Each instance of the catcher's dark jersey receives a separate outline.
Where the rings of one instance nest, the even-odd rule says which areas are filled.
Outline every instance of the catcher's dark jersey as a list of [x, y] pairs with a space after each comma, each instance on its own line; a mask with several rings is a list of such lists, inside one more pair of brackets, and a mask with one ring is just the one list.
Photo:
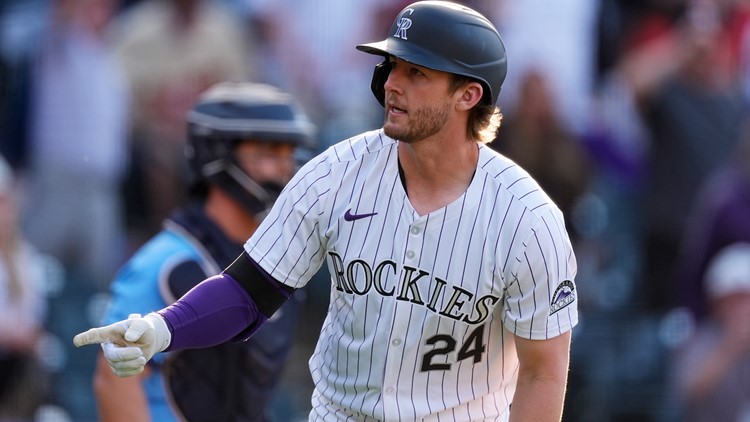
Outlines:
[[[248, 341], [240, 343], [228, 343], [207, 349], [189, 350], [160, 354], [149, 363], [152, 373], [144, 382], [153, 421], [264, 421], [264, 410], [280, 377], [287, 355], [292, 343], [300, 303], [294, 296]], [[176, 214], [166, 221], [163, 230], [140, 249], [120, 271], [112, 286], [112, 298], [106, 317], [106, 322], [121, 320], [133, 312], [146, 313], [166, 306], [208, 276], [218, 273], [236, 258], [242, 246], [232, 243], [215, 224], [208, 219], [199, 206], [193, 206]]]

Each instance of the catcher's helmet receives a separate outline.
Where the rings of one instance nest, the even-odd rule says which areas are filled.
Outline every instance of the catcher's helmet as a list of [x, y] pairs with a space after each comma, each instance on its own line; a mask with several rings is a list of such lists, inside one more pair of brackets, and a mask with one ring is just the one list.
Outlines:
[[483, 86], [485, 91], [483, 101], [490, 104], [495, 104], [507, 72], [506, 51], [502, 40], [496, 29], [489, 20], [475, 10], [459, 4], [446, 1], [419, 1], [404, 8], [392, 24], [388, 37], [383, 41], [358, 45], [357, 49], [372, 54], [386, 56], [386, 61], [377, 66], [373, 75], [372, 90], [382, 106], [384, 102], [384, 84], [390, 69], [387, 58], [391, 55], [420, 66], [473, 78], [479, 81]]
[[313, 143], [314, 126], [291, 96], [270, 85], [241, 82], [222, 82], [211, 87], [201, 95], [187, 116], [188, 136], [186, 155], [197, 182], [215, 185], [221, 188], [253, 214], [262, 215], [270, 208], [282, 187], [275, 183], [253, 180], [240, 166], [235, 155], [236, 145], [243, 141], [253, 141], [290, 144], [311, 147]]

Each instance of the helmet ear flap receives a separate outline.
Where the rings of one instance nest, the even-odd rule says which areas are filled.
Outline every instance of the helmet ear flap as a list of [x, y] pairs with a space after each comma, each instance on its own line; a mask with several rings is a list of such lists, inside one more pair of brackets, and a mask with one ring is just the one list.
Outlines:
[[383, 62], [375, 66], [371, 83], [371, 89], [375, 97], [378, 101], [384, 108], [385, 98], [385, 92], [384, 85], [388, 77], [391, 70], [391, 64], [389, 58], [386, 58]]

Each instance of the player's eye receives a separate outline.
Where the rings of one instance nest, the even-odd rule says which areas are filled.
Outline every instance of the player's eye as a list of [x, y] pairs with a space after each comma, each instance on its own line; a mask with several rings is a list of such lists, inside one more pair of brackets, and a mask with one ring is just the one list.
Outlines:
[[424, 75], [424, 74], [420, 69], [415, 67], [411, 67], [408, 72], [412, 75], [418, 76], [420, 75]]

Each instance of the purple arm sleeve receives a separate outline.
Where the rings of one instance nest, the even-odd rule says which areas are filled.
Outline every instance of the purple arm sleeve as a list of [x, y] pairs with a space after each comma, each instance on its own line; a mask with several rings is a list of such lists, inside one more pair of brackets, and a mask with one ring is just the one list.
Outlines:
[[224, 273], [207, 279], [197, 285], [176, 302], [160, 311], [159, 314], [165, 319], [172, 336], [172, 342], [165, 351], [209, 347], [234, 339], [241, 334], [243, 339], [248, 337], [258, 329], [268, 318], [259, 311], [257, 306], [246, 290], [228, 274]]

